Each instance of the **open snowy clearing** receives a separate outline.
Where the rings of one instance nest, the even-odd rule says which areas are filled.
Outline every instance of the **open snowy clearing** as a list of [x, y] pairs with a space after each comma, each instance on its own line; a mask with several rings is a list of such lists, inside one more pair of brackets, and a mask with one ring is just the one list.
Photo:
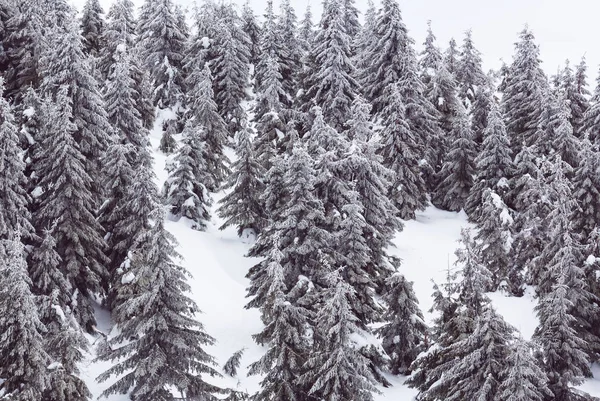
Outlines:
[[[252, 394], [259, 389], [260, 377], [246, 375], [248, 365], [259, 359], [264, 349], [252, 340], [252, 335], [258, 333], [262, 327], [259, 310], [243, 308], [249, 299], [245, 298], [248, 281], [245, 277], [247, 271], [258, 260], [244, 257], [251, 245], [238, 237], [235, 227], [220, 231], [221, 222], [214, 212], [218, 201], [224, 194], [215, 195], [212, 220], [205, 233], [191, 230], [187, 221], [169, 222], [167, 227], [175, 236], [179, 243], [178, 251], [183, 257], [182, 264], [191, 274], [192, 297], [203, 312], [198, 318], [204, 324], [206, 331], [219, 341], [206, 349], [215, 359], [220, 368], [235, 351], [246, 348], [236, 379], [226, 376], [209, 380], [222, 387], [232, 388]], [[416, 220], [405, 222], [404, 230], [395, 237], [395, 246], [389, 253], [402, 258], [401, 273], [414, 283], [414, 288], [427, 322], [431, 322], [433, 317], [429, 310], [432, 304], [432, 280], [443, 284], [448, 267], [452, 268], [455, 261], [454, 253], [461, 229], [469, 226], [464, 213], [451, 213], [431, 207], [418, 214]], [[530, 340], [537, 324], [534, 308], [536, 302], [533, 289], [529, 288], [522, 298], [509, 297], [499, 292], [488, 294], [499, 313], [520, 332], [524, 339]], [[105, 362], [94, 362], [93, 354], [99, 339], [90, 337], [92, 355], [82, 367], [82, 376], [96, 399], [110, 383], [97, 383], [95, 378], [110, 365]], [[374, 396], [376, 401], [389, 400], [400, 401], [411, 400], [418, 392], [403, 385], [404, 378], [387, 375], [388, 380], [394, 385], [389, 388], [381, 388], [382, 394]], [[600, 366], [594, 365], [593, 372], [596, 378], [588, 380], [578, 388], [594, 396], [600, 397]], [[158, 183], [160, 188], [167, 175], [164, 168], [167, 158], [157, 151], [154, 155]], [[97, 308], [97, 317], [100, 330], [107, 333], [111, 330], [110, 315], [105, 311]], [[154, 132], [151, 137], [153, 148], [157, 149], [161, 132]], [[106, 397], [110, 401], [128, 401], [127, 395]], [[155, 127], [159, 127], [164, 116], [160, 116]]]

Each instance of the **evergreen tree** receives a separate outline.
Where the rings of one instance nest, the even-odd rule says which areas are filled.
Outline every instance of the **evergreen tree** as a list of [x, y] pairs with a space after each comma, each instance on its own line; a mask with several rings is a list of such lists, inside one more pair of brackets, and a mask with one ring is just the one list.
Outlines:
[[369, 360], [358, 351], [354, 336], [359, 335], [365, 330], [351, 308], [352, 301], [355, 291], [342, 277], [341, 271], [333, 271], [327, 275], [328, 286], [322, 293], [323, 303], [316, 316], [316, 329], [320, 337], [317, 349], [306, 363], [307, 373], [300, 379], [302, 383], [310, 384], [308, 394], [323, 400], [330, 400], [351, 399], [368, 401], [373, 400], [373, 393], [380, 393], [375, 386], [375, 380], [369, 368]]
[[23, 162], [19, 145], [19, 136], [12, 108], [3, 96], [4, 88], [3, 82], [0, 78], [0, 194], [0, 239], [12, 239], [16, 234], [26, 238], [32, 235], [33, 229], [30, 220], [30, 215], [27, 208], [29, 201], [26, 191], [25, 163]]
[[449, 46], [444, 53], [444, 62], [450, 75], [455, 79], [457, 79], [457, 75], [460, 55], [460, 51], [458, 50], [456, 40], [452, 37], [449, 42]]
[[570, 102], [567, 98], [566, 93], [561, 91], [558, 98], [558, 109], [556, 115], [557, 120], [552, 139], [552, 146], [553, 148], [561, 158], [573, 168], [579, 164], [578, 155], [578, 150], [580, 147], [580, 143], [574, 134], [573, 127], [570, 122], [571, 118], [571, 112], [569, 106]]
[[245, 230], [252, 230], [255, 235], [259, 235], [266, 224], [266, 214], [260, 201], [260, 196], [266, 188], [263, 179], [265, 173], [261, 165], [257, 162], [251, 141], [252, 129], [247, 125], [242, 131], [238, 132], [236, 140], [237, 144], [236, 149], [237, 160], [232, 165], [233, 171], [225, 186], [232, 191], [218, 202], [222, 204], [216, 212], [225, 220], [220, 230], [232, 225], [237, 225], [238, 236], [242, 236]]
[[495, 90], [491, 77], [486, 76], [484, 82], [476, 89], [470, 113], [471, 119], [471, 123], [474, 139], [480, 150], [485, 139], [484, 131], [488, 125], [488, 116], [492, 108], [492, 105], [496, 103], [496, 99], [494, 94]]
[[432, 198], [432, 203], [437, 206], [445, 210], [454, 211], [459, 211], [464, 208], [470, 191], [473, 184], [474, 164], [474, 160], [476, 155], [476, 146], [473, 139], [467, 115], [463, 107], [461, 106], [453, 124], [453, 129], [451, 133], [452, 142], [445, 159], [439, 174], [439, 183], [434, 192]]
[[209, 65], [214, 77], [212, 81], [214, 93], [214, 100], [218, 107], [219, 114], [225, 122], [231, 136], [242, 128], [241, 124], [245, 117], [245, 112], [241, 104], [247, 97], [246, 89], [249, 85], [249, 70], [251, 41], [247, 34], [242, 30], [242, 23], [233, 6], [223, 6], [222, 14], [216, 26], [215, 36], [211, 43], [212, 51]]
[[192, 228], [203, 231], [206, 229], [206, 225], [210, 220], [210, 208], [212, 201], [206, 187], [206, 182], [210, 179], [207, 175], [204, 157], [206, 152], [203, 140], [204, 134], [201, 127], [196, 127], [193, 121], [188, 120], [182, 134], [182, 142], [174, 159], [176, 166], [171, 171], [167, 180], [164, 185], [163, 193], [166, 204], [170, 206], [170, 212], [176, 218], [186, 217], [192, 221]]
[[412, 47], [413, 41], [408, 36], [408, 31], [402, 19], [400, 8], [396, 0], [384, 0], [380, 11], [375, 22], [374, 35], [376, 39], [372, 41], [362, 57], [370, 62], [364, 64], [368, 67], [360, 72], [360, 82], [367, 99], [372, 103], [374, 115], [380, 112], [389, 104], [387, 99], [391, 95], [386, 91], [391, 88], [390, 84], [397, 82], [406, 75], [406, 57], [415, 57]]
[[399, 212], [399, 217], [403, 219], [414, 219], [416, 210], [424, 210], [427, 204], [425, 184], [420, 174], [419, 164], [421, 151], [416, 138], [406, 119], [406, 111], [399, 88], [395, 85], [391, 92], [391, 97], [388, 101], [388, 106], [383, 110], [384, 120], [384, 127], [381, 133], [381, 144], [380, 153], [383, 157], [383, 164], [393, 171], [394, 175], [389, 196]]
[[[297, 17], [290, 0], [282, 0], [280, 6], [280, 14], [277, 19], [276, 34], [278, 39], [281, 43], [283, 52], [280, 55], [280, 61], [282, 76], [282, 87], [291, 100], [296, 96], [297, 88], [297, 76], [300, 70], [302, 54], [300, 48], [300, 44], [298, 36]], [[284, 104], [290, 104], [289, 100]]]
[[432, 80], [436, 72], [443, 61], [443, 58], [440, 49], [435, 45], [436, 37], [433, 32], [431, 26], [431, 21], [428, 21], [427, 35], [424, 43], [423, 44], [424, 48], [420, 55], [419, 66], [421, 79], [425, 87], [429, 88], [428, 91], [431, 91]]
[[512, 231], [513, 219], [507, 207], [502, 200], [501, 197], [488, 187], [482, 195], [482, 205], [477, 223], [478, 232], [475, 238], [480, 249], [480, 254], [482, 262], [492, 274], [492, 289], [497, 289], [503, 286], [515, 295], [521, 295], [523, 283], [522, 276], [513, 274], [511, 266], [511, 259]]
[[590, 100], [590, 106], [587, 110], [584, 115], [583, 125], [582, 129], [588, 136], [593, 145], [600, 145], [600, 74], [596, 80], [596, 86]]
[[573, 134], [578, 138], [582, 138], [584, 120], [584, 116], [590, 106], [588, 99], [590, 94], [587, 88], [587, 65], [586, 67], [585, 56], [577, 67], [574, 74], [571, 68], [568, 59], [561, 75], [562, 79], [561, 88], [564, 93], [567, 100], [570, 111], [570, 117], [569, 121], [573, 128]]
[[308, 4], [305, 12], [304, 17], [300, 22], [298, 31], [299, 41], [299, 46], [301, 51], [303, 55], [307, 54], [313, 42], [315, 34], [313, 29], [312, 14], [310, 4]]
[[107, 275], [106, 268], [107, 259], [103, 252], [106, 245], [102, 233], [102, 228], [95, 218], [96, 205], [92, 193], [92, 181], [84, 166], [84, 156], [74, 138], [78, 128], [73, 121], [72, 100], [68, 93], [67, 87], [63, 86], [56, 96], [56, 104], [47, 104], [44, 113], [47, 120], [44, 127], [44, 139], [40, 146], [39, 162], [35, 174], [41, 177], [40, 186], [44, 191], [39, 207], [34, 216], [35, 227], [39, 230], [54, 226], [54, 233], [57, 244], [57, 251], [63, 261], [65, 276], [77, 294], [73, 295], [72, 302], [78, 303], [74, 312], [78, 321], [90, 331], [95, 324], [95, 320], [92, 307], [88, 298], [93, 294], [102, 292], [102, 284]]
[[185, 33], [179, 23], [175, 8], [171, 0], [145, 0], [140, 13], [137, 27], [139, 54], [145, 68], [149, 70], [154, 90], [154, 105], [164, 109], [176, 107], [181, 100], [183, 89], [182, 62], [185, 45]]
[[588, 238], [600, 219], [600, 154], [598, 150], [594, 149], [589, 140], [585, 139], [581, 142], [581, 149], [579, 153], [579, 164], [574, 172], [573, 181], [573, 186], [574, 190], [573, 195], [578, 205], [574, 210], [574, 229], [581, 234], [583, 238]]
[[504, 319], [488, 304], [477, 319], [475, 329], [471, 335], [451, 346], [449, 352], [459, 357], [446, 366], [444, 373], [439, 381], [421, 395], [421, 400], [429, 400], [442, 399], [450, 401], [454, 401], [471, 399], [476, 400], [492, 400], [496, 398], [502, 379], [503, 368], [509, 353], [509, 345], [513, 338], [514, 328], [504, 321]]
[[99, 0], [86, 0], [85, 4], [83, 8], [83, 13], [81, 19], [81, 32], [83, 39], [83, 49], [84, 53], [93, 57], [98, 57], [104, 46], [104, 44], [102, 40], [105, 27], [105, 23], [102, 16], [105, 13], [100, 4]]
[[178, 123], [177, 119], [170, 119], [164, 121], [162, 129], [162, 134], [159, 146], [159, 150], [168, 155], [173, 153], [177, 147], [177, 142], [174, 136], [177, 135]]
[[474, 45], [472, 35], [472, 30], [466, 31], [460, 53], [460, 57], [457, 64], [456, 77], [458, 84], [458, 96], [469, 110], [475, 100], [475, 95], [479, 87], [485, 84], [487, 78], [482, 69], [482, 64], [481, 55]]
[[540, 301], [535, 309], [540, 322], [534, 333], [533, 340], [541, 347], [542, 365], [544, 370], [548, 376], [548, 385], [554, 396], [547, 399], [570, 401], [576, 399], [570, 386], [580, 384], [584, 377], [591, 377], [590, 363], [584, 350], [587, 346], [585, 340], [579, 337], [573, 326], [575, 325], [575, 317], [571, 314], [574, 306], [569, 299], [571, 290], [561, 277], [558, 282]]
[[439, 123], [442, 130], [442, 137], [439, 151], [443, 154], [446, 152], [453, 128], [454, 120], [458, 116], [459, 108], [463, 105], [459, 105], [460, 101], [457, 92], [457, 82], [448, 69], [447, 63], [445, 61], [438, 66], [438, 68], [433, 78], [433, 82], [430, 87], [430, 91], [426, 93], [427, 97], [438, 111], [440, 115]]
[[354, 78], [355, 68], [351, 60], [350, 38], [345, 28], [345, 8], [342, 0], [334, 0], [326, 2], [323, 12], [320, 25], [320, 29], [317, 33], [312, 49], [308, 55], [309, 65], [309, 71], [304, 84], [307, 88], [301, 99], [303, 112], [307, 112], [315, 105], [321, 107], [326, 122], [338, 130], [342, 130], [351, 114], [351, 106], [358, 90], [358, 83]]
[[0, 338], [0, 375], [4, 380], [1, 386], [4, 396], [14, 400], [33, 401], [42, 399], [43, 392], [50, 386], [48, 367], [51, 359], [44, 349], [43, 335], [46, 330], [39, 318], [38, 311], [31, 289], [31, 281], [27, 273], [27, 268], [24, 256], [24, 247], [17, 236], [16, 238], [0, 241], [0, 304], [0, 329], [3, 334]]
[[475, 167], [476, 175], [474, 180], [475, 182], [470, 192], [465, 206], [465, 210], [471, 221], [478, 221], [479, 217], [479, 210], [483, 202], [482, 195], [486, 189], [490, 189], [503, 197], [508, 189], [508, 180], [512, 175], [514, 169], [512, 159], [509, 141], [500, 110], [496, 103], [492, 102], [489, 114], [487, 118], [488, 123], [483, 133], [484, 138], [483, 147], [481, 151], [475, 159]]
[[552, 393], [547, 386], [547, 376], [540, 368], [537, 361], [532, 354], [531, 346], [519, 337], [510, 347], [510, 351], [504, 364], [505, 366], [501, 375], [503, 379], [496, 393], [494, 400], [511, 401], [544, 401], [547, 397], [551, 397]]
[[195, 70], [189, 75], [187, 84], [190, 89], [188, 93], [188, 98], [189, 114], [198, 128], [203, 130], [204, 136], [205, 149], [204, 158], [206, 163], [206, 167], [210, 180], [205, 183], [208, 190], [213, 192], [217, 190], [223, 182], [229, 173], [229, 160], [224, 153], [224, 147], [227, 143], [228, 134], [226, 124], [219, 114], [217, 105], [214, 100], [212, 86], [212, 77], [208, 64], [201, 70]]
[[250, 5], [249, 1], [246, 1], [242, 8], [241, 18], [243, 22], [242, 29], [246, 34], [250, 40], [251, 45], [250, 50], [250, 61], [255, 67], [260, 60], [261, 52], [260, 44], [261, 40], [262, 30]]
[[367, 0], [367, 8], [364, 14], [364, 21], [359, 31], [353, 41], [352, 45], [354, 56], [354, 63], [357, 71], [361, 71], [368, 67], [370, 61], [365, 57], [366, 51], [375, 39], [376, 41], [375, 32], [377, 17], [377, 8], [372, 0]]
[[117, 362], [98, 377], [103, 382], [114, 376], [118, 377], [117, 381], [106, 389], [103, 395], [130, 393], [136, 400], [174, 400], [173, 388], [188, 398], [213, 399], [212, 393], [223, 391], [204, 381], [203, 375], [219, 376], [213, 366], [215, 360], [204, 350], [204, 346], [212, 344], [215, 340], [205, 332], [202, 325], [193, 317], [199, 310], [195, 303], [185, 294], [190, 289], [185, 280], [189, 274], [174, 261], [179, 256], [175, 250], [176, 240], [166, 229], [164, 212], [158, 210], [153, 213], [154, 221], [152, 227], [140, 236], [132, 253], [133, 257], [129, 272], [134, 279], [126, 285], [132, 287], [128, 296], [121, 300], [113, 315], [116, 323], [120, 329], [119, 333], [109, 339], [108, 345], [98, 359]]
[[530, 146], [534, 144], [542, 110], [544, 88], [546, 84], [546, 78], [540, 66], [539, 49], [535, 43], [533, 33], [526, 27], [519, 35], [519, 41], [516, 45], [516, 52], [513, 58], [513, 62], [508, 69], [502, 100], [502, 107], [513, 154], [517, 155], [523, 145]]
[[391, 359], [390, 363], [392, 374], [409, 374], [411, 364], [424, 349], [426, 342], [428, 328], [424, 321], [423, 315], [418, 305], [418, 301], [414, 292], [412, 282], [407, 281], [401, 273], [396, 273], [387, 280], [384, 298], [388, 306], [383, 318], [386, 323], [377, 329], [377, 333], [382, 337], [384, 349]]

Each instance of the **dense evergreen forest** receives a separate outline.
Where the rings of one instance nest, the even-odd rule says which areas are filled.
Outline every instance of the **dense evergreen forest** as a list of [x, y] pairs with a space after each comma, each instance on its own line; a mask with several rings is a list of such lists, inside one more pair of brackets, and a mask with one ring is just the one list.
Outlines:
[[[473, 34], [467, 30], [460, 43], [438, 44], [431, 25], [422, 52], [417, 52], [395, 0], [372, 4], [361, 18], [353, 0], [325, 0], [320, 21], [313, 22], [310, 8], [300, 19], [289, 0], [259, 10], [208, 0], [187, 13], [171, 0], [146, 0], [138, 11], [130, 0], [115, 0], [105, 14], [98, 0], [88, 0], [80, 14], [65, 0], [0, 0], [0, 323], [0, 398], [18, 401], [88, 401], [92, 396], [78, 368], [90, 346], [85, 333], [98, 337], [97, 358], [112, 365], [96, 379], [107, 383], [104, 395], [127, 394], [134, 401], [211, 400], [245, 401], [369, 401], [389, 383], [384, 373], [404, 375], [420, 401], [569, 401], [593, 399], [576, 388], [600, 358], [600, 85], [590, 94], [585, 59], [549, 77], [543, 72], [534, 33], [526, 27], [518, 34], [512, 62], [498, 71], [484, 72]], [[179, 264], [176, 238], [164, 227], [168, 220], [189, 219], [192, 229], [204, 231], [211, 218], [214, 194], [224, 190], [215, 212], [241, 235], [256, 237], [248, 255], [261, 260], [248, 271], [247, 308], [258, 308], [264, 327], [253, 339], [267, 350], [249, 369], [262, 378], [260, 392], [253, 394], [215, 386], [210, 377], [236, 373], [243, 350], [235, 353], [222, 370], [205, 348], [215, 341], [198, 320], [198, 305], [189, 297], [188, 271]], [[395, 234], [429, 204], [446, 211], [465, 211], [473, 227], [462, 232], [455, 266], [448, 266], [447, 280], [433, 285], [435, 322], [427, 326], [411, 283], [398, 271], [402, 261], [388, 253]], [[524, 341], [493, 307], [487, 292], [502, 291], [519, 298], [529, 286], [536, 290], [539, 324], [531, 341]], [[164, 187], [157, 186], [153, 163], [154, 151], [172, 155]], [[96, 307], [109, 310], [116, 329], [106, 334], [97, 329]], [[155, 128], [163, 131], [159, 149], [152, 149], [148, 136]], [[360, 336], [376, 336], [379, 345], [361, 345]], [[170, 117], [156, 127], [156, 112], [167, 110]]]

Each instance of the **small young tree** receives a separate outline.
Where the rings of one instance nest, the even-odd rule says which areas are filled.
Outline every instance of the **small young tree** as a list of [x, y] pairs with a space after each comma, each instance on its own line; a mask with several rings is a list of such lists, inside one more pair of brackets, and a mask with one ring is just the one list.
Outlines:
[[151, 229], [141, 235], [132, 253], [132, 259], [128, 274], [134, 279], [125, 285], [130, 287], [128, 296], [120, 302], [114, 312], [114, 319], [121, 331], [109, 340], [108, 346], [99, 356], [100, 360], [117, 362], [98, 377], [101, 383], [116, 375], [118, 380], [104, 391], [103, 395], [130, 393], [136, 399], [173, 400], [172, 389], [176, 389], [188, 398], [200, 397], [211, 398], [213, 393], [223, 391], [204, 381], [202, 375], [219, 375], [214, 368], [214, 359], [204, 350], [204, 346], [212, 344], [215, 340], [205, 332], [202, 325], [193, 316], [199, 311], [197, 306], [186, 294], [190, 289], [186, 281], [188, 273], [173, 260], [179, 256], [175, 250], [176, 240], [166, 229], [164, 212], [156, 209], [153, 213], [154, 221]]
[[266, 214], [260, 201], [260, 197], [266, 188], [263, 179], [265, 173], [261, 166], [256, 160], [251, 138], [251, 128], [246, 124], [243, 130], [239, 132], [236, 137], [237, 144], [236, 149], [237, 160], [231, 166], [233, 171], [225, 186], [232, 191], [220, 200], [221, 207], [216, 211], [225, 221], [220, 229], [233, 225], [237, 226], [238, 235], [241, 236], [246, 230], [250, 230], [256, 235], [260, 234], [262, 230], [266, 225]]
[[192, 228], [202, 231], [206, 230], [206, 225], [210, 220], [211, 215], [209, 209], [212, 204], [212, 200], [205, 185], [210, 179], [206, 171], [205, 155], [206, 151], [203, 140], [204, 133], [201, 127], [197, 127], [192, 119], [187, 121], [184, 129], [182, 142], [174, 159], [176, 165], [172, 170], [164, 185], [163, 192], [165, 204], [169, 205], [171, 214], [176, 218], [186, 217], [192, 221]]

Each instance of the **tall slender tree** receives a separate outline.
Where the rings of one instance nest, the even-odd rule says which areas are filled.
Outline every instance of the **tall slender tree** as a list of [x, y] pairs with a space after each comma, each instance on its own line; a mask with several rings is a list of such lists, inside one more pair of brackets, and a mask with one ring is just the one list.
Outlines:
[[85, 53], [93, 57], [98, 57], [102, 50], [104, 45], [102, 38], [105, 25], [102, 15], [104, 11], [98, 0], [86, 0], [81, 19], [81, 31], [83, 38], [83, 48]]

